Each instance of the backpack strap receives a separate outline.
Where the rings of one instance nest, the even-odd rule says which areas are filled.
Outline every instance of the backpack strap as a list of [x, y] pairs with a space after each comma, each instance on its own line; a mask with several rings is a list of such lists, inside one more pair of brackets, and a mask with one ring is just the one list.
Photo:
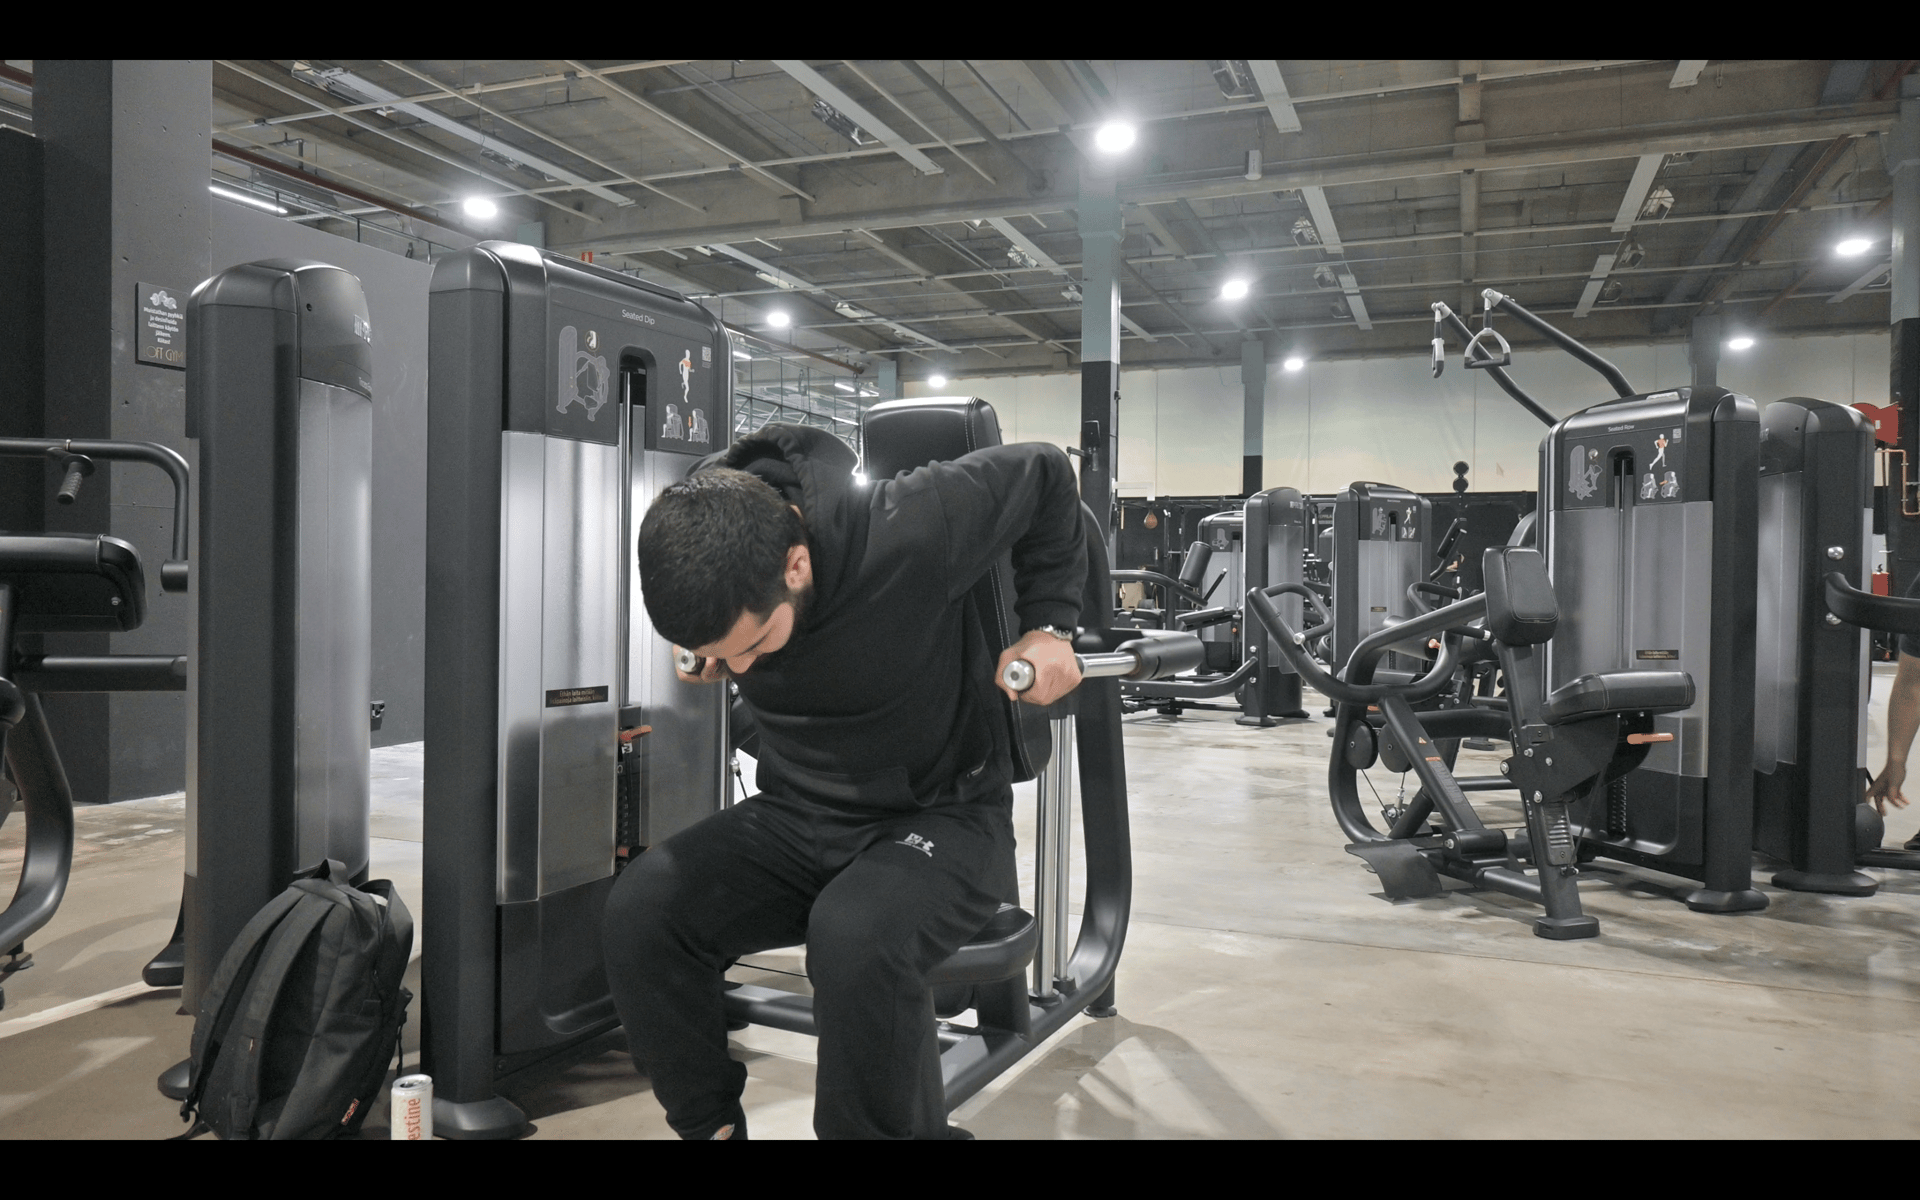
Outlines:
[[184, 1121], [198, 1104], [212, 1063], [237, 1012], [239, 999], [245, 980], [250, 977], [268, 941], [271, 930], [293, 909], [301, 896], [289, 891], [276, 896], [245, 925], [225, 954], [201, 999], [190, 1050], [190, 1085], [179, 1114]]
[[236, 1019], [231, 1041], [246, 1057], [237, 1094], [225, 1098], [231, 1109], [231, 1127], [236, 1131], [248, 1129], [257, 1103], [263, 1057], [258, 1051], [285, 981], [308, 941], [337, 906], [331, 899], [296, 889], [296, 907], [282, 927], [276, 930], [247, 989], [245, 1006]]

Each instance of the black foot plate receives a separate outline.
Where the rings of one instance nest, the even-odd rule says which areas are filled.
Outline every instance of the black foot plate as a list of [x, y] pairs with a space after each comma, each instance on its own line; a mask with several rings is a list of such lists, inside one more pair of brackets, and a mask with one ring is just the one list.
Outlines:
[[436, 1096], [433, 1101], [434, 1136], [458, 1140], [487, 1140], [520, 1138], [531, 1132], [531, 1127], [523, 1111], [506, 1098], [497, 1095], [484, 1100], [460, 1103]]
[[161, 1074], [157, 1080], [158, 1089], [164, 1097], [174, 1100], [184, 1100], [190, 1091], [191, 1077], [191, 1058], [176, 1064]]
[[1443, 890], [1439, 874], [1416, 846], [1404, 841], [1389, 841], [1377, 843], [1347, 845], [1344, 850], [1362, 859], [1379, 878], [1382, 892], [1391, 900], [1419, 898], [1441, 894]]
[[142, 979], [149, 987], [176, 987], [184, 985], [184, 940], [174, 940], [143, 968]]
[[1700, 888], [1685, 893], [1682, 899], [1691, 910], [1712, 913], [1733, 913], [1765, 910], [1768, 906], [1768, 899], [1764, 894], [1754, 889], [1744, 889], [1736, 891], [1725, 891]]
[[1878, 887], [1878, 881], [1861, 872], [1819, 873], [1796, 870], [1787, 870], [1775, 874], [1772, 878], [1773, 885], [1784, 889], [1817, 893], [1862, 897], [1873, 895]]

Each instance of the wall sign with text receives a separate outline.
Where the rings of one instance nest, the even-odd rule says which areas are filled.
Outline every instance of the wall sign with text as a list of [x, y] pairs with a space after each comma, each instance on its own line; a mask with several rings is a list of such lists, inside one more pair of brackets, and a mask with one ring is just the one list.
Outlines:
[[163, 367], [184, 370], [186, 366], [185, 310], [187, 294], [184, 290], [141, 282], [136, 288], [137, 361]]

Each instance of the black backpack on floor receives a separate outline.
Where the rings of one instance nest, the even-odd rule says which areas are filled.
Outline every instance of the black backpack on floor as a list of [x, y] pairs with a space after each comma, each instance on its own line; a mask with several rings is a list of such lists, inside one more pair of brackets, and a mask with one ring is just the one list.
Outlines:
[[249, 921], [227, 951], [200, 1002], [193, 1034], [190, 1087], [180, 1112], [184, 1121], [197, 1111], [198, 1121], [186, 1137], [208, 1128], [222, 1139], [313, 1139], [357, 1135], [395, 1054], [411, 994], [400, 985], [412, 948], [413, 922], [389, 880], [371, 881], [359, 889], [348, 885], [342, 863], [330, 860], [307, 871]]

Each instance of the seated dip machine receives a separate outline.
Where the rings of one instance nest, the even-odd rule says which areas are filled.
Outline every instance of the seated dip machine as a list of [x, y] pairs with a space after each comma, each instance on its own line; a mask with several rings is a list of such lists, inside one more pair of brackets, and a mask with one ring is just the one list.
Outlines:
[[435, 1078], [435, 1133], [457, 1138], [514, 1137], [527, 1131], [526, 1115], [501, 1092], [518, 1078], [592, 1054], [619, 1025], [601, 963], [600, 916], [616, 872], [632, 852], [687, 827], [727, 802], [725, 690], [679, 682], [668, 645], [652, 631], [641, 602], [633, 546], [648, 503], [731, 431], [731, 351], [724, 327], [700, 305], [631, 277], [514, 243], [489, 242], [437, 261], [429, 296], [423, 951], [423, 1069]]
[[[1114, 1015], [1114, 977], [1126, 937], [1131, 895], [1131, 856], [1119, 685], [1121, 678], [1148, 679], [1192, 669], [1202, 661], [1201, 643], [1192, 633], [1111, 629], [1113, 588], [1103, 539], [1083, 504], [1089, 571], [1075, 646], [1086, 679], [1068, 698], [1046, 709], [1007, 703], [1014, 780], [1037, 779], [1036, 896], [1032, 913], [1006, 902], [983, 930], [928, 976], [936, 990], [966, 989], [964, 1003], [948, 1004], [939, 1016], [975, 1010], [977, 1026], [941, 1026], [942, 1097], [928, 1097], [929, 1111], [952, 1111], [1082, 1011], [1101, 1017]], [[868, 410], [862, 423], [866, 473], [875, 480], [1002, 442], [992, 406], [978, 399], [885, 402]], [[810, 997], [742, 983], [726, 993], [728, 1018], [808, 1034], [816, 1033]], [[969, 603], [994, 658], [1015, 641], [1011, 560], [1004, 558], [976, 584]], [[1079, 935], [1071, 948], [1067, 943], [1071, 795], [1077, 763], [1080, 778], [1082, 839], [1087, 869]], [[1031, 667], [1017, 661], [1008, 667], [1007, 686], [1022, 692], [1031, 682]]]

